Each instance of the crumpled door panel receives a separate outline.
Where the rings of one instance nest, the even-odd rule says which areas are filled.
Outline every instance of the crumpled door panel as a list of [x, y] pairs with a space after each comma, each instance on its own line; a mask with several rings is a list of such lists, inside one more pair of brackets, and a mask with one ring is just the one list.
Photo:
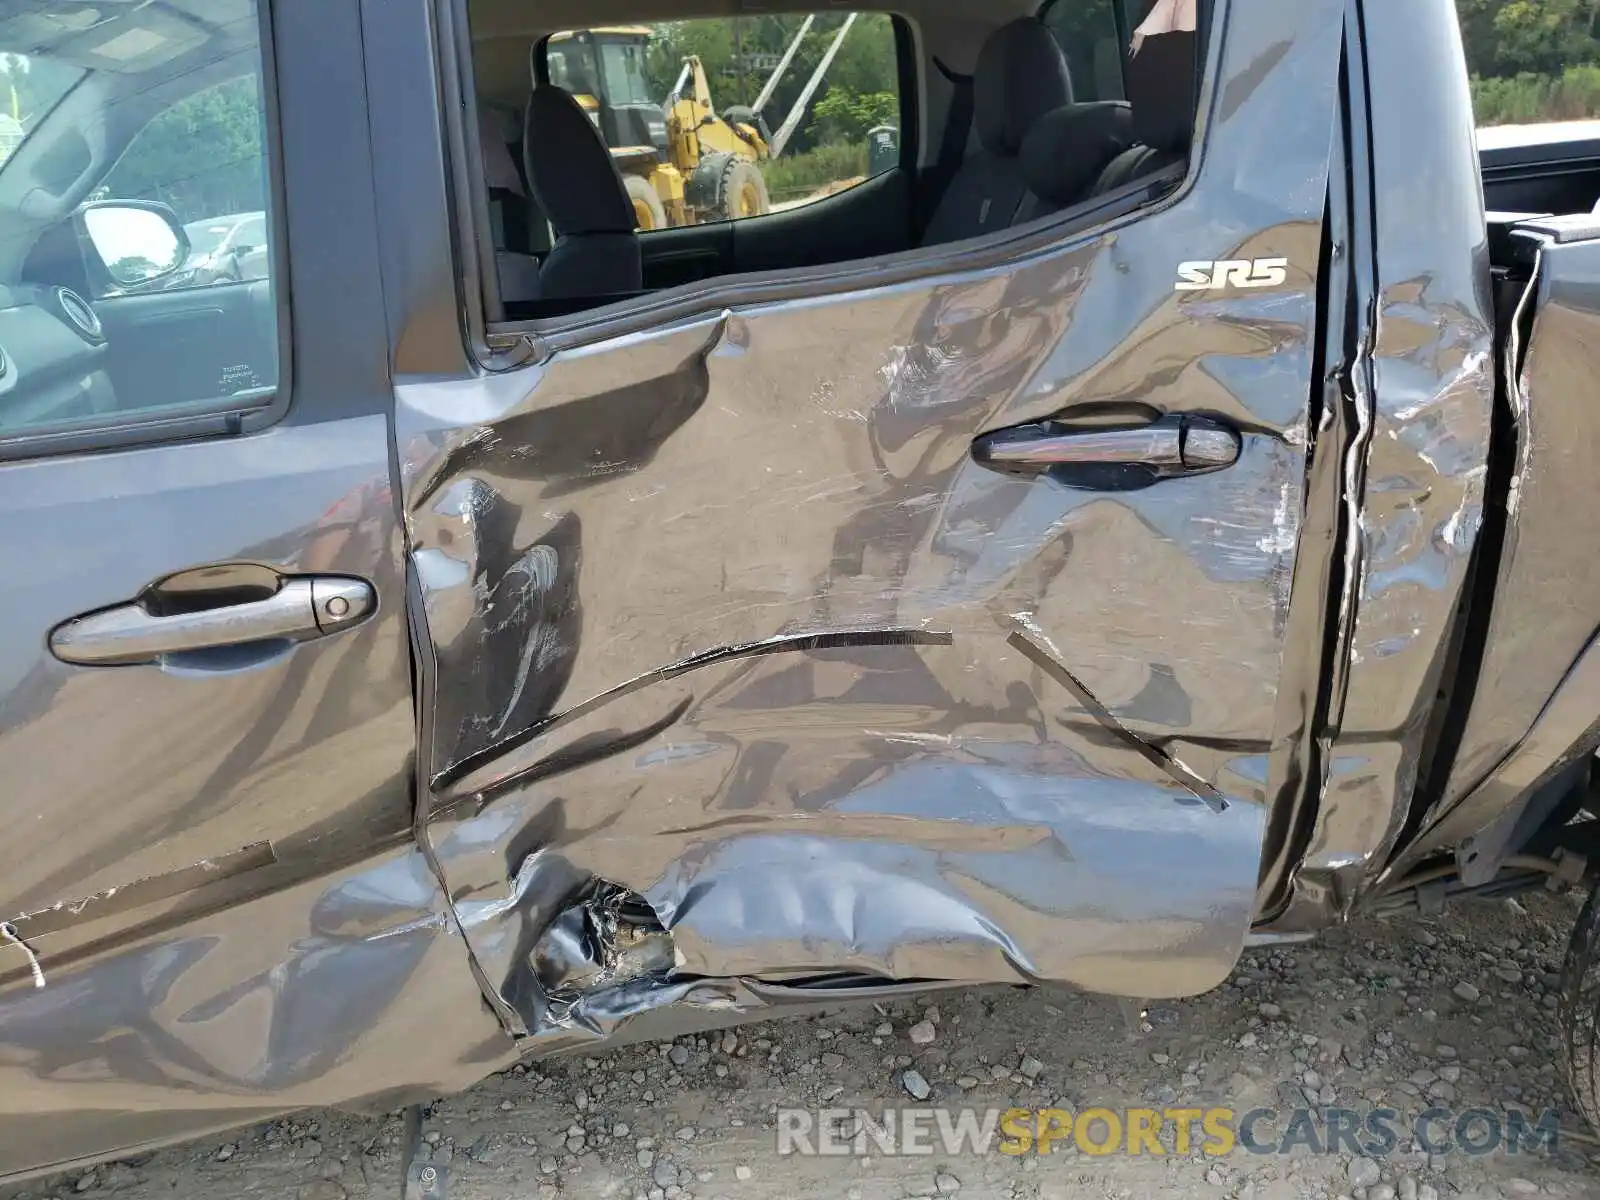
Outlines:
[[1534, 265], [1503, 358], [1507, 425], [1516, 439], [1507, 488], [1510, 497], [1476, 686], [1444, 793], [1423, 817], [1416, 841], [1404, 848], [1400, 868], [1476, 837], [1469, 863], [1492, 878], [1504, 855], [1517, 847], [1511, 832], [1542, 785], [1565, 766], [1594, 752], [1600, 736], [1595, 718], [1596, 672], [1600, 664], [1600, 626], [1595, 599], [1600, 581], [1600, 535], [1590, 514], [1596, 456], [1600, 451], [1600, 412], [1593, 403], [1592, 382], [1600, 365], [1600, 242], [1590, 214], [1531, 221], [1513, 236]]
[[[555, 1047], [599, 1037], [713, 1024], [763, 1006], [948, 981], [1064, 981], [1087, 989], [1152, 997], [1203, 992], [1230, 970], [1252, 915], [1277, 717], [1277, 679], [1303, 495], [1327, 138], [1281, 141], [1285, 110], [1306, 130], [1333, 128], [1341, 5], [1237, 0], [1200, 176], [1178, 199], [1107, 232], [1069, 237], [995, 267], [908, 285], [740, 307], [559, 352], [539, 365], [473, 381], [403, 383], [397, 390], [406, 512], [432, 649], [430, 845], [506, 1026]], [[1241, 455], [1230, 469], [1123, 492], [1085, 490], [990, 471], [971, 459], [972, 439], [990, 430], [1114, 405], [1150, 413], [1206, 413], [1240, 431]], [[1286, 257], [1288, 283], [1257, 291], [1174, 292], [1178, 262], [1207, 258]]]

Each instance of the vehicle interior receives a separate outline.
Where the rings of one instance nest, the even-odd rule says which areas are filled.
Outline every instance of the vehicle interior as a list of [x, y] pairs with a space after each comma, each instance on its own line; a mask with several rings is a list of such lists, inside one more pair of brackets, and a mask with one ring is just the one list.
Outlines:
[[[704, 210], [683, 224], [643, 229], [632, 204], [641, 147], [612, 145], [591, 101], [568, 90], [573, 30], [638, 27], [654, 22], [740, 17], [739, 5], [677, 0], [467, 0], [471, 51], [467, 160], [484, 184], [478, 212], [488, 231], [485, 309], [492, 323], [555, 317], [720, 277], [795, 270], [920, 252], [1067, 215], [1090, 214], [1098, 221], [1161, 198], [1178, 187], [1186, 171], [1195, 123], [1203, 5], [1193, 0], [1046, 0], [920, 0], [862, 18], [892, 21], [899, 110], [894, 163], [844, 187], [747, 215]], [[769, 132], [782, 113], [725, 109]], [[771, 168], [751, 129], [749, 157]], [[550, 45], [558, 45], [559, 67], [552, 78]], [[701, 129], [716, 116], [707, 105]]]
[[[891, 10], [864, 0], [858, 14], [804, 5], [777, 15], [733, 0], [455, 0], [466, 20], [461, 141], [481, 284], [490, 326], [513, 330], [733, 278], [790, 280], [859, 267], [924, 270], [951, 248], [997, 241], [1036, 225], [1084, 228], [1151, 204], [1176, 189], [1183, 178], [1195, 129], [1208, 6], [1205, 0], [912, 0]], [[41, 433], [104, 426], [107, 418], [162, 419], [175, 410], [232, 412], [272, 402], [280, 338], [272, 265], [261, 235], [228, 239], [220, 254], [188, 246], [189, 232], [260, 213], [266, 243], [276, 243], [262, 100], [261, 10], [255, 0], [170, 0], [109, 10], [85, 0], [52, 0], [51, 12], [84, 14], [79, 22], [43, 18], [31, 3], [0, 16], [0, 53], [30, 63], [16, 108], [27, 118], [10, 132], [0, 123], [0, 452], [32, 453]], [[1481, 147], [1491, 249], [1498, 269], [1515, 271], [1507, 234], [1530, 215], [1588, 213], [1600, 197], [1600, 126], [1494, 131]], [[885, 152], [786, 194], [778, 178], [810, 150], [795, 150], [838, 105], [826, 70], [806, 80], [823, 48], [851, 22], [877, 56]], [[741, 82], [710, 66], [690, 85], [658, 31], [730, 19], [787, 21], [783, 39], [811, 16], [818, 24], [788, 72], [774, 53], [755, 62]], [[141, 147], [175, 114], [227, 89], [245, 89], [234, 129], [200, 130], [195, 155], [216, 160], [213, 144], [237, 145], [236, 185], [203, 197], [184, 195], [192, 164], [170, 166], [165, 176], [141, 158]], [[673, 139], [671, 100], [708, 90], [697, 127], [698, 163], [685, 163]], [[150, 241], [126, 259], [139, 274], [114, 279], [94, 248], [115, 217], [124, 242], [133, 230]], [[744, 173], [753, 203], [732, 207], [695, 191], [708, 166]], [[576, 96], [585, 41], [573, 31], [606, 30], [592, 85], [604, 95]], [[748, 84], [784, 77], [765, 110]]]
[[[278, 343], [274, 301], [265, 263], [217, 274], [229, 284], [194, 290], [187, 234], [157, 186], [144, 194], [117, 187], [119, 164], [157, 118], [212, 90], [239, 84], [254, 90], [240, 110], [255, 124], [261, 73], [259, 19], [255, 0], [172, 0], [159, 6], [123, 5], [112, 15], [76, 0], [65, 0], [46, 15], [27, 6], [0, 19], [0, 52], [27, 63], [23, 91], [12, 98], [29, 119], [22, 138], [0, 157], [0, 440], [20, 430], [30, 434], [99, 423], [123, 413], [156, 417], [207, 402], [236, 408], [271, 395], [276, 382]], [[241, 131], [258, 148], [244, 168], [255, 172], [247, 209], [265, 210], [265, 160], [257, 127]], [[265, 246], [238, 247], [264, 258]]]

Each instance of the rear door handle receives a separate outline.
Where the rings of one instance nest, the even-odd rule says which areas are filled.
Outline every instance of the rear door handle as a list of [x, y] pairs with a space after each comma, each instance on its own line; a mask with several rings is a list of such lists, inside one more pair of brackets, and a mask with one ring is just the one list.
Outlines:
[[124, 665], [153, 662], [166, 655], [271, 640], [301, 641], [331, 634], [357, 624], [374, 610], [375, 594], [371, 584], [362, 579], [339, 576], [289, 576], [271, 596], [168, 614], [153, 611], [146, 603], [136, 601], [68, 620], [55, 628], [49, 637], [51, 650], [62, 661], [82, 665]]
[[977, 438], [971, 451], [975, 462], [1000, 472], [1027, 475], [1046, 475], [1065, 486], [1104, 490], [1125, 490], [1148, 486], [1162, 479], [1208, 473], [1226, 468], [1236, 462], [1241, 449], [1240, 434], [1215, 418], [1172, 413], [1148, 424], [1134, 427], [1073, 427], [1053, 420], [1005, 428]]

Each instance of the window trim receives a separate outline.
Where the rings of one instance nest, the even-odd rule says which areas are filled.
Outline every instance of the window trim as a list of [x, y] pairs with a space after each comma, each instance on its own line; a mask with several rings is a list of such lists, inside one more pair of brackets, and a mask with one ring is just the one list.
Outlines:
[[[708, 319], [727, 309], [787, 301], [821, 299], [846, 293], [914, 284], [944, 275], [973, 274], [1041, 257], [1089, 234], [1104, 235], [1182, 204], [1194, 190], [1208, 156], [1213, 110], [1218, 97], [1230, 0], [1215, 0], [1200, 7], [1202, 58], [1194, 134], [1184, 173], [1167, 189], [1168, 172], [1020, 226], [933, 247], [916, 247], [896, 254], [804, 268], [715, 277], [557, 317], [487, 323], [484, 306], [467, 303], [465, 315], [469, 344], [488, 351], [477, 360], [485, 370], [506, 370], [613, 339], [648, 332], [668, 325]], [[457, 243], [465, 255], [458, 267], [464, 286], [479, 276], [479, 286], [499, 294], [490, 257], [480, 258], [476, 247], [487, 240], [487, 191], [479, 162], [470, 178], [457, 171], [455, 183], [466, 188], [472, 203], [454, 206]], [[445, 72], [458, 86], [459, 102], [445, 104], [446, 113], [476, 119], [475, 88], [465, 18], [466, 0], [436, 0], [441, 6], [461, 13], [451, 45], [440, 39], [439, 51], [452, 61]], [[463, 164], [474, 156], [461, 121], [446, 119], [447, 146]]]
[[[889, 18], [896, 57], [896, 82], [900, 139], [897, 149], [896, 168], [915, 172], [920, 150], [920, 114], [923, 100], [917, 54], [918, 40], [915, 25], [900, 13], [870, 8], [857, 10], [860, 15], [881, 15]], [[553, 34], [546, 34], [536, 40], [530, 48], [530, 75], [541, 83], [550, 83], [548, 64], [549, 42]], [[807, 9], [780, 8], [767, 15], [825, 14], [834, 10], [821, 8]], [[600, 44], [595, 44], [597, 70], [604, 70]], [[475, 87], [471, 89], [472, 121], [476, 122]], [[668, 230], [640, 230], [640, 236], [647, 237]], [[485, 206], [479, 219], [487, 222], [488, 214]], [[498, 279], [493, 281], [498, 302]], [[738, 13], [733, 19], [753, 14]], [[470, 78], [470, 70], [464, 77]]]
[[1120, 67], [1123, 81], [1124, 95], [1126, 95], [1127, 61], [1131, 46], [1133, 25], [1128, 5], [1132, 0], [1112, 0], [1113, 16], [1117, 32], [1119, 51], [1121, 58]]
[[[507, 369], [527, 361], [527, 354], [517, 339], [500, 338], [493, 327], [504, 322], [504, 307], [499, 291], [485, 166], [478, 137], [479, 113], [471, 59], [471, 40], [467, 0], [434, 0], [435, 52], [439, 66], [447, 199], [449, 203], [459, 300], [462, 306], [467, 350], [474, 363], [487, 370]], [[535, 70], [542, 71], [536, 45], [530, 49], [530, 80]]]
[[[894, 45], [897, 59], [897, 84], [900, 107], [900, 140], [898, 150], [898, 168], [909, 173], [915, 180], [921, 160], [923, 113], [926, 102], [925, 89], [920, 68], [920, 35], [914, 23], [897, 13], [891, 13]], [[913, 187], [908, 194], [908, 221], [914, 229], [916, 195]]]
[[[251, 433], [274, 425], [289, 413], [293, 394], [292, 318], [283, 158], [273, 0], [255, 0], [260, 60], [263, 134], [271, 241], [269, 283], [277, 335], [277, 379], [273, 385], [213, 399], [190, 402], [182, 411], [151, 409], [119, 412], [110, 420], [94, 417], [37, 425], [0, 435], [0, 463], [68, 454], [115, 450]], [[131, 148], [142, 129], [127, 143]]]

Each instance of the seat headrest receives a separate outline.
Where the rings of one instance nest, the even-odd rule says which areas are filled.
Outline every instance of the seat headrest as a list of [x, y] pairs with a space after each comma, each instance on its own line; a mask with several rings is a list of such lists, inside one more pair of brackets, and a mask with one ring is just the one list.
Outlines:
[[1192, 138], [1197, 109], [1196, 34], [1191, 31], [1173, 31], [1145, 36], [1129, 61], [1126, 74], [1128, 97], [1132, 105], [1134, 138], [1137, 142], [1157, 150], [1187, 152]]
[[1040, 118], [1024, 137], [1018, 159], [1025, 184], [1036, 197], [1061, 206], [1076, 203], [1087, 194], [1105, 166], [1133, 144], [1133, 115], [1129, 104], [1118, 101], [1066, 105]]
[[992, 33], [981, 48], [973, 76], [973, 117], [981, 145], [991, 153], [1015, 156], [1026, 133], [1039, 117], [1073, 101], [1073, 89], [1067, 62], [1052, 33], [1034, 16], [1015, 19]]
[[524, 156], [527, 178], [536, 198], [558, 235], [632, 232], [636, 226], [635, 215], [620, 174], [596, 127], [571, 95], [555, 85], [538, 84], [529, 97], [524, 127]]

